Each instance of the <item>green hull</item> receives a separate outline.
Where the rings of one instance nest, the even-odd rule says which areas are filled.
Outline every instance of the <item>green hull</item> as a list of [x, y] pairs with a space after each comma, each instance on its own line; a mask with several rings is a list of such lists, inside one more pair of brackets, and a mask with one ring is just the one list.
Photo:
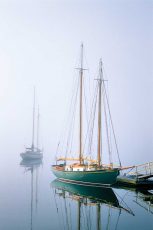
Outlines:
[[116, 183], [117, 176], [119, 175], [119, 170], [117, 169], [106, 169], [102, 170], [86, 171], [64, 171], [58, 170], [57, 171], [56, 166], [52, 166], [52, 170], [55, 176], [65, 181], [68, 181], [72, 183], [89, 184], [94, 184], [107, 185], [111, 185], [115, 183]]

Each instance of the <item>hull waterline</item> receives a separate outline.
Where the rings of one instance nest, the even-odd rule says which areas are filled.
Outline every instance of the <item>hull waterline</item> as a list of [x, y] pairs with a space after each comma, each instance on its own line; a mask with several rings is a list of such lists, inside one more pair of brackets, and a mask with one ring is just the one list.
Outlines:
[[112, 185], [112, 184], [116, 183], [117, 176], [119, 175], [119, 170], [117, 169], [106, 169], [102, 170], [86, 171], [65, 171], [57, 170], [55, 166], [52, 166], [52, 171], [55, 176], [61, 180], [66, 181], [64, 182], [74, 183], [90, 185], [88, 184], [106, 185]]

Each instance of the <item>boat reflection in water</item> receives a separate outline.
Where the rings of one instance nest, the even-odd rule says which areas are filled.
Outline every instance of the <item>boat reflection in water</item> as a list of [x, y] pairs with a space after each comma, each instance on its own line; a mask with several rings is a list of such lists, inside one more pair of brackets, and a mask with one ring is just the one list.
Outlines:
[[38, 170], [40, 166], [41, 164], [42, 166], [42, 160], [40, 159], [36, 160], [22, 160], [20, 163], [21, 166], [25, 168], [25, 172], [27, 173], [30, 172], [31, 174], [31, 192], [30, 209], [31, 212], [30, 217], [30, 229], [32, 230], [33, 228], [33, 217], [34, 207], [35, 205], [35, 210], [37, 213], [38, 199]]
[[127, 187], [127, 186], [125, 187], [121, 186], [123, 187], [118, 187], [118, 189], [125, 189], [123, 190], [127, 191], [129, 197], [132, 196], [133, 198], [133, 202], [135, 203], [135, 207], [138, 208], [138, 207], [143, 209], [143, 210], [147, 211], [147, 213], [153, 214], [153, 187], [149, 190], [142, 187], [142, 188]]
[[40, 167], [41, 164], [42, 166], [42, 159], [31, 159], [33, 160], [29, 159], [31, 160], [23, 160], [20, 162], [20, 166], [23, 166], [26, 170], [30, 170], [31, 168], [36, 169]]
[[[99, 230], [104, 229], [109, 229], [109, 226], [113, 224], [113, 226], [115, 225], [117, 226], [113, 229], [117, 229], [120, 213], [121, 215], [121, 209], [133, 215], [132, 211], [129, 209], [121, 206], [117, 197], [112, 188], [101, 187], [83, 186], [82, 185], [66, 183], [57, 179], [51, 183], [55, 196], [55, 200], [57, 207], [57, 212], [59, 216], [59, 221], [63, 229], [76, 229], [80, 230], [83, 229], [95, 229]], [[111, 218], [113, 217], [112, 222], [111, 224]], [[77, 215], [77, 220], [75, 219]]]
[[144, 190], [144, 191], [139, 192], [136, 197], [135, 203], [144, 209], [148, 212], [152, 214], [153, 214], [153, 191], [148, 191]]

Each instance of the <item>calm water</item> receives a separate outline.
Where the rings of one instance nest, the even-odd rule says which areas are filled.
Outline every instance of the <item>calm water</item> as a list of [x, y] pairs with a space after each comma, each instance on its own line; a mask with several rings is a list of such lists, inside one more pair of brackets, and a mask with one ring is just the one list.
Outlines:
[[116, 230], [114, 229], [122, 230], [128, 229], [132, 230], [142, 229], [149, 230], [153, 229], [153, 195], [152, 191], [140, 192], [140, 191], [112, 188], [114, 189], [102, 188], [91, 188], [67, 184], [55, 180], [55, 179], [50, 170], [50, 162], [44, 159], [43, 163], [39, 162], [28, 163], [20, 162], [20, 158], [15, 161], [10, 160], [1, 163], [0, 172], [1, 176], [0, 197], [0, 229], [5, 230], [15, 230], [19, 229], [24, 230], [39, 230], [45, 229], [62, 230], [69, 230], [74, 229], [79, 230]]

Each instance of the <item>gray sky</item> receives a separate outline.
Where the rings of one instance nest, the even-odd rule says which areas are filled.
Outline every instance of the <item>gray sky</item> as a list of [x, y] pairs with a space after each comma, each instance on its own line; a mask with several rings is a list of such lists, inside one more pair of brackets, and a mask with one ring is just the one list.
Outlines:
[[97, 72], [99, 60], [102, 57], [106, 74], [109, 81], [109, 93], [111, 109], [122, 162], [127, 165], [152, 161], [153, 149], [153, 67], [153, 1], [149, 0], [108, 0], [79, 0], [67, 1], [69, 0], [38, 1], [0, 0], [0, 112], [0, 135], [2, 155], [18, 159], [20, 152], [24, 150], [24, 145], [31, 145], [31, 129], [33, 85], [37, 87], [37, 100], [40, 104], [42, 137], [46, 155], [49, 160], [54, 158], [54, 154], [58, 140], [63, 124], [63, 118], [67, 113], [69, 99], [74, 71], [79, 55], [80, 44], [83, 42], [85, 47], [85, 54], [90, 76], [94, 77]]

